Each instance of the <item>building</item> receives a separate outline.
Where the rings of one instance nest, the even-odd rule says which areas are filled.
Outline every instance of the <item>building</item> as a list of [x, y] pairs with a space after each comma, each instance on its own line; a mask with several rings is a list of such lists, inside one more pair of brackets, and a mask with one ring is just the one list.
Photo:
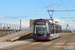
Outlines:
[[33, 26], [33, 21], [35, 20], [30, 19], [30, 28], [34, 27]]

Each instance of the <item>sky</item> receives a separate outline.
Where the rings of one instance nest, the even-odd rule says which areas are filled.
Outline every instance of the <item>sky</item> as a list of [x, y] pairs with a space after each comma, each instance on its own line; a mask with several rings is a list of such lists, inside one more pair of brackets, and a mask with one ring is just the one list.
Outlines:
[[[16, 24], [20, 25], [19, 24], [20, 18], [22, 21], [22, 26], [26, 26], [25, 27], [27, 26], [28, 28], [29, 24], [29, 20], [32, 19], [39, 19], [44, 17], [41, 17], [44, 16], [46, 18], [50, 18], [50, 17], [47, 10], [75, 10], [75, 0], [62, 0], [62, 3], [61, 0], [0, 0], [0, 23]], [[69, 11], [63, 11], [65, 12], [59, 11], [61, 12], [53, 12], [53, 18], [54, 20], [59, 22], [60, 25], [62, 25], [62, 28], [65, 29], [67, 23], [68, 24], [71, 26], [67, 29], [75, 29], [75, 27], [72, 27], [75, 25], [74, 21], [75, 23], [75, 13], [74, 15], [75, 11], [71, 11], [67, 12]], [[40, 14], [40, 15], [33, 15], [35, 14]], [[39, 16], [41, 15], [42, 15], [43, 16]], [[63, 4], [64, 2], [64, 6]], [[51, 12], [50, 13], [51, 15]]]

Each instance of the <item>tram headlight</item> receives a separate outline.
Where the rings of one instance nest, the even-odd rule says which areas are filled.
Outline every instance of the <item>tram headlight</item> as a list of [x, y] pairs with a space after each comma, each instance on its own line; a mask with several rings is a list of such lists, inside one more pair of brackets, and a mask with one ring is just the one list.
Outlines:
[[46, 35], [45, 33], [44, 38]]
[[44, 38], [46, 36], [46, 32], [44, 32]]

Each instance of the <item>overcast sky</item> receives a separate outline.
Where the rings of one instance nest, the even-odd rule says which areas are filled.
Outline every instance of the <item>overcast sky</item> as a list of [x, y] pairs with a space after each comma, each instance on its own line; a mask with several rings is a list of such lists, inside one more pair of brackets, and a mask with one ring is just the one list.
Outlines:
[[[22, 26], [29, 26], [29, 22], [28, 24], [30, 18], [31, 19], [36, 19], [43, 18], [43, 17], [38, 15], [34, 15], [34, 14], [38, 14], [42, 15], [46, 18], [50, 18], [48, 13], [47, 10], [75, 10], [75, 0], [62, 0], [62, 3], [61, 1], [61, 0], [39, 0], [41, 1], [37, 0], [0, 0], [0, 23], [8, 23], [13, 24], [11, 23], [15, 24], [14, 23], [20, 24], [19, 23], [20, 18], [22, 21]], [[75, 15], [75, 11], [69, 11], [71, 12], [66, 11], [64, 12], [60, 11], [62, 12], [54, 12], [53, 15], [53, 19], [58, 20], [59, 21], [59, 25], [60, 23], [63, 27], [64, 28], [65, 27], [67, 23], [72, 23], [73, 26], [75, 23], [74, 24], [75, 20], [74, 22], [75, 18], [74, 19]], [[68, 22], [63, 20], [71, 20]], [[64, 5], [62, 4], [63, 1]], [[68, 17], [70, 18], [65, 18]], [[65, 8], [64, 6], [65, 4]], [[73, 29], [75, 29], [74, 27]]]

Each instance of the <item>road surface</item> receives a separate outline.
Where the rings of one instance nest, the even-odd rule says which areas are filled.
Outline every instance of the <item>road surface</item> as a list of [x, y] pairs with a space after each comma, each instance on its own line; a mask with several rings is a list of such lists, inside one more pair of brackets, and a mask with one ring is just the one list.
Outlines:
[[[11, 46], [9, 46], [1, 49], [10, 50], [75, 50], [75, 33], [69, 33], [71, 34], [62, 35], [62, 37], [61, 38], [57, 38], [53, 40], [49, 41], [35, 41], [31, 38], [32, 39], [23, 40], [25, 39], [21, 40], [16, 41], [16, 43], [20, 43], [19, 44]], [[8, 45], [9, 45], [9, 44], [8, 43]]]

